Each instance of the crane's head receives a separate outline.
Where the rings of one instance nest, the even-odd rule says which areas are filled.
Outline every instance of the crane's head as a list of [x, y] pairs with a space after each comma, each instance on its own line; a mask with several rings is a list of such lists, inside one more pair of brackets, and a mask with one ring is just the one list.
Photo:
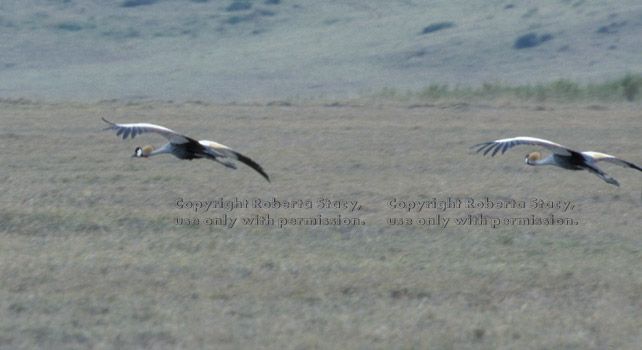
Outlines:
[[533, 152], [528, 154], [527, 154], [525, 158], [525, 164], [532, 165], [536, 165], [535, 162], [539, 160], [540, 160], [541, 156], [539, 152]]
[[148, 145], [141, 148], [142, 147], [138, 147], [135, 149], [135, 153], [131, 156], [134, 157], [141, 157], [148, 158], [150, 154], [154, 149], [154, 147], [149, 145]]

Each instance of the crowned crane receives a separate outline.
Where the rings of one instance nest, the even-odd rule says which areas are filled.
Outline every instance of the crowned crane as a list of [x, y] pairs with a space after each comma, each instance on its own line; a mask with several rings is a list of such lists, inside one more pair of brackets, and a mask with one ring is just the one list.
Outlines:
[[229, 158], [237, 160], [247, 165], [252, 168], [260, 174], [270, 183], [269, 177], [260, 165], [248, 157], [221, 144], [212, 141], [204, 140], [199, 141], [183, 135], [162, 126], [146, 123], [118, 124], [113, 123], [107, 120], [103, 116], [102, 120], [111, 125], [103, 130], [118, 130], [117, 136], [122, 135], [125, 140], [130, 134], [132, 139], [138, 134], [149, 132], [159, 133], [170, 141], [160, 148], [156, 149], [149, 145], [142, 147], [137, 147], [132, 157], [140, 157], [147, 158], [158, 154], [169, 153], [180, 159], [184, 159], [191, 160], [197, 158], [206, 158], [217, 162], [229, 168], [236, 169], [235, 163], [220, 160], [219, 158]]
[[544, 147], [553, 153], [542, 160], [539, 152], [533, 152], [526, 155], [525, 159], [525, 163], [532, 166], [543, 165], [552, 165], [571, 170], [586, 170], [594, 174], [606, 182], [620, 187], [619, 183], [596, 166], [595, 163], [602, 161], [613, 163], [624, 167], [628, 167], [642, 171], [642, 168], [632, 163], [607, 154], [589, 151], [585, 152], [579, 152], [553, 142], [542, 139], [525, 136], [511, 138], [481, 143], [473, 146], [470, 148], [478, 148], [477, 153], [483, 150], [485, 155], [492, 151], [491, 157], [496, 155], [500, 149], [503, 153], [508, 149], [518, 145], [531, 145]]

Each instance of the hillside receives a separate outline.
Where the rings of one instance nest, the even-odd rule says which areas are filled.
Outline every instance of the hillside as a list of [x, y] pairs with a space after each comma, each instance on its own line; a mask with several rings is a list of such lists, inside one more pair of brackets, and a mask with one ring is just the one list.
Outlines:
[[484, 82], [524, 84], [567, 78], [580, 82], [597, 81], [642, 71], [642, 47], [638, 42], [642, 29], [642, 3], [632, 0], [618, 2], [543, 0], [535, 4], [525, 1], [487, 1], [473, 5], [467, 1], [360, 1], [258, 0], [254, 1], [152, 0], [94, 1], [90, 3], [72, 0], [13, 0], [0, 3], [0, 48], [0, 97], [75, 100], [94, 100], [118, 98], [144, 98], [178, 100], [202, 99], [215, 102], [230, 101], [266, 100], [293, 97], [348, 97], [371, 93], [391, 87], [401, 91], [421, 88], [434, 83], [462, 86], [477, 86]]

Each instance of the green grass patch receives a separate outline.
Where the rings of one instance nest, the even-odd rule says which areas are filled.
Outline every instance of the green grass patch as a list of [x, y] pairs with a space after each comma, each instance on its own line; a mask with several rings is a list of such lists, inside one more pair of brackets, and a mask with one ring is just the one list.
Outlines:
[[485, 100], [502, 99], [508, 99], [521, 101], [554, 102], [592, 101], [615, 102], [627, 101], [631, 102], [640, 100], [640, 91], [642, 87], [642, 74], [627, 74], [620, 78], [609, 80], [599, 83], [580, 84], [568, 79], [559, 79], [548, 83], [519, 85], [508, 85], [501, 83], [485, 83], [478, 87], [468, 87], [450, 86], [446, 84], [432, 84], [418, 91], [408, 91], [400, 94], [394, 87], [386, 87], [371, 96], [376, 99], [390, 99], [406, 101], [410, 99], [428, 100], [447, 99]]

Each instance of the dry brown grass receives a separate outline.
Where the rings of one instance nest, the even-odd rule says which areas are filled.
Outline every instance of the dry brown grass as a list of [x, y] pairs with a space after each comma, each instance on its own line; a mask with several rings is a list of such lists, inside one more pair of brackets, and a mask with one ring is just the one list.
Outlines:
[[[522, 159], [528, 148], [514, 149], [497, 158], [482, 157], [467, 148], [472, 144], [502, 137], [525, 135], [543, 137], [582, 150], [600, 150], [642, 164], [639, 148], [642, 121], [640, 111], [630, 105], [503, 105], [483, 106], [446, 102], [422, 106], [396, 105], [365, 101], [334, 104], [304, 103], [291, 106], [178, 104], [152, 102], [79, 104], [52, 104], [4, 101], [0, 115], [2, 160], [0, 191], [0, 349], [28, 348], [101, 349], [109, 348], [204, 349], [268, 348], [277, 349], [345, 348], [460, 349], [636, 349], [642, 342], [642, 245], [640, 238], [642, 173], [605, 164], [602, 168], [621, 182], [620, 190], [590, 174], [524, 166]], [[576, 208], [568, 214], [558, 210], [462, 209], [440, 213], [452, 217], [476, 213], [505, 217], [554, 214], [578, 220], [577, 226], [449, 226], [443, 229], [417, 226], [390, 227], [385, 219], [396, 215], [416, 219], [441, 212], [404, 213], [386, 207], [387, 199], [428, 200], [434, 197], [528, 201], [532, 198], [572, 201]], [[103, 133], [101, 115], [115, 122], [153, 122], [197, 138], [215, 140], [237, 149], [263, 165], [274, 181], [268, 183], [242, 163], [235, 172], [205, 160], [188, 162], [164, 155], [148, 160], [129, 158], [136, 145], [165, 142], [159, 135], [145, 135], [123, 142], [111, 131]], [[196, 213], [174, 207], [174, 200], [213, 200], [222, 199], [280, 198], [289, 200], [326, 198], [359, 201], [363, 208], [354, 214], [342, 210], [250, 209]], [[362, 218], [366, 226], [258, 227], [175, 226], [175, 217], [207, 219], [225, 214], [237, 217], [268, 214], [274, 217], [341, 216]]]

